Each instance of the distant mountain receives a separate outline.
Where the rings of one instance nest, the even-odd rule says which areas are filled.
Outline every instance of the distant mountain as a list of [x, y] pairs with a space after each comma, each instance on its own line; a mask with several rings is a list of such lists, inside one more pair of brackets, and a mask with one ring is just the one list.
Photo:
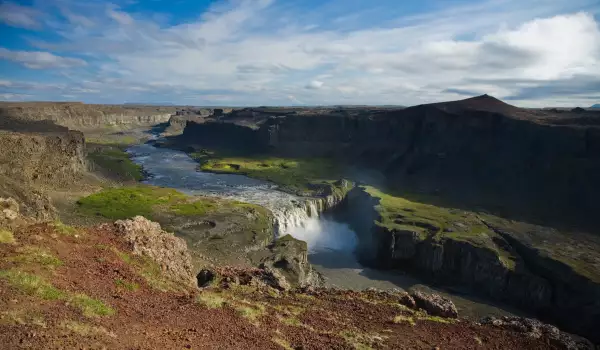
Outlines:
[[596, 108], [600, 109], [600, 104], [595, 104], [590, 107], [591, 108]]

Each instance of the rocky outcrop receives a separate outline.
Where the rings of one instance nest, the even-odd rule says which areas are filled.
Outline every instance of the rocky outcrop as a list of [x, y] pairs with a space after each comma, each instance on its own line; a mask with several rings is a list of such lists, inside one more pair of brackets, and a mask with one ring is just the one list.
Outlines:
[[545, 338], [550, 340], [551, 345], [570, 350], [594, 350], [594, 345], [584, 338], [573, 336], [567, 333], [562, 332], [557, 328], [551, 325], [545, 324], [537, 320], [514, 316], [495, 317], [490, 316], [482, 319], [479, 323], [486, 325], [490, 325], [525, 334], [527, 336], [536, 339]]
[[125, 240], [129, 245], [132, 252], [137, 255], [148, 257], [155, 261], [170, 278], [185, 285], [195, 285], [195, 279], [191, 257], [187, 249], [186, 241], [162, 230], [160, 224], [151, 221], [141, 216], [137, 216], [129, 220], [119, 220], [114, 223], [116, 230]]
[[249, 286], [257, 288], [260, 290], [271, 288], [281, 291], [287, 291], [291, 289], [291, 286], [283, 275], [276, 270], [267, 268], [268, 269], [255, 268], [227, 267], [217, 267], [210, 269], [203, 269], [198, 273], [197, 278], [198, 287], [203, 288], [210, 287], [231, 288], [237, 285]]
[[177, 114], [169, 118], [168, 125], [162, 134], [165, 136], [171, 136], [180, 135], [183, 131], [188, 121], [192, 121], [199, 124], [204, 123], [205, 117], [203, 116], [193, 114], [189, 115], [185, 114], [186, 115], [181, 115]]
[[2, 103], [0, 106], [0, 117], [9, 117], [22, 120], [29, 121], [51, 120], [57, 124], [77, 129], [92, 128], [105, 125], [154, 125], [167, 122], [172, 114], [176, 112], [176, 107], [132, 106], [102, 105], [92, 105], [80, 103]]
[[458, 318], [458, 311], [456, 307], [452, 301], [446, 298], [436, 294], [426, 294], [422, 292], [417, 291], [413, 291], [410, 295], [414, 301], [415, 305], [419, 308], [425, 310], [429, 315], [442, 317], [447, 318]]
[[75, 131], [53, 132], [37, 133], [4, 131], [0, 130], [0, 172], [0, 176], [5, 176], [15, 181], [41, 185], [64, 186], [71, 184], [74, 177], [81, 175], [86, 170], [84, 138], [82, 133]]
[[316, 287], [321, 285], [323, 281], [321, 276], [314, 270], [308, 261], [308, 252], [307, 243], [303, 241], [295, 239], [290, 234], [277, 239], [270, 247], [270, 255], [262, 260], [259, 267], [267, 271], [276, 271], [282, 275], [289, 284], [300, 287], [311, 286]]

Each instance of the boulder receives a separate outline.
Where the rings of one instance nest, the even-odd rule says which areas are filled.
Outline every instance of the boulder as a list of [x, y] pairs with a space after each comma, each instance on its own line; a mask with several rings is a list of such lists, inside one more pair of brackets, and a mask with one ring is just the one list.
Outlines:
[[306, 242], [293, 238], [290, 234], [277, 239], [274, 244], [269, 247], [272, 254], [262, 260], [259, 267], [267, 271], [276, 272], [286, 279], [285, 280], [295, 287], [299, 287], [312, 286], [317, 287], [322, 285], [323, 281], [322, 277], [314, 270], [308, 261], [307, 252], [308, 251]]
[[214, 285], [224, 288], [230, 288], [235, 285], [251, 286], [260, 289], [272, 288], [281, 291], [291, 290], [291, 286], [283, 275], [276, 270], [268, 268], [223, 267], [208, 268], [202, 269], [197, 276], [198, 287], [205, 288]]
[[442, 317], [447, 318], [458, 318], [458, 311], [456, 307], [453, 302], [449, 299], [436, 294], [427, 294], [422, 292], [416, 291], [412, 291], [410, 295], [414, 301], [417, 307], [426, 311], [429, 315]]
[[535, 319], [513, 316], [507, 316], [499, 317], [489, 316], [480, 320], [480, 323], [494, 326], [522, 333], [535, 339], [546, 338], [553, 344], [569, 350], [594, 350], [594, 345], [586, 339], [562, 332], [557, 327], [543, 323]]
[[188, 285], [194, 285], [194, 278], [192, 261], [184, 240], [162, 230], [160, 224], [151, 221], [141, 216], [137, 216], [132, 219], [115, 221], [114, 225], [118, 233], [126, 240], [134, 254], [148, 257], [155, 261], [168, 276], [172, 280]]

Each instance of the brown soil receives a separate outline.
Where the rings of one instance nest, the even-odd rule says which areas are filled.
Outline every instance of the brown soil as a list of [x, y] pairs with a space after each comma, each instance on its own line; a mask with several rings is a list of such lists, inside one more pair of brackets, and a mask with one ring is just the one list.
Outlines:
[[[0, 343], [7, 349], [63, 349], [68, 348], [109, 349], [282, 349], [436, 349], [552, 349], [544, 340], [535, 340], [513, 332], [463, 321], [451, 323], [418, 319], [414, 311], [401, 307], [389, 294], [327, 290], [305, 294], [298, 292], [265, 293], [245, 286], [240, 288], [173, 291], [156, 290], [140, 272], [134, 258], [121, 253], [129, 251], [123, 240], [117, 236], [111, 224], [68, 233], [47, 224], [36, 224], [14, 232], [15, 244], [0, 243], [0, 272], [21, 270], [39, 276], [66, 293], [83, 293], [115, 309], [115, 314], [110, 316], [85, 316], [72, 303], [61, 300], [45, 300], [33, 291], [26, 292], [0, 277]], [[23, 261], [24, 247], [39, 247], [58, 258], [63, 264]], [[393, 323], [393, 319], [399, 315], [415, 318], [415, 326], [407, 322]], [[136, 288], [125, 288], [118, 280]]]

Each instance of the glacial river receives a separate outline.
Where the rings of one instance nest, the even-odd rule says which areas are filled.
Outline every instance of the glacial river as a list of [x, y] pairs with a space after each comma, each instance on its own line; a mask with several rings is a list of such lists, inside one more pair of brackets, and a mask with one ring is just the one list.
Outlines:
[[338, 222], [325, 215], [319, 216], [316, 210], [309, 210], [310, 215], [302, 204], [302, 198], [277, 190], [277, 186], [267, 182], [238, 175], [205, 173], [197, 171], [197, 163], [183, 152], [165, 148], [157, 148], [149, 144], [139, 144], [128, 149], [134, 162], [142, 166], [149, 176], [144, 182], [151, 185], [173, 188], [188, 194], [221, 197], [261, 205], [271, 210], [274, 214], [280, 235], [289, 234], [308, 243], [309, 249], [309, 261], [326, 279], [328, 285], [350, 289], [365, 289], [371, 287], [382, 289], [404, 289], [415, 288], [427, 291], [432, 291], [450, 297], [458, 307], [461, 316], [475, 318], [492, 314], [496, 315], [515, 314], [514, 310], [498, 306], [468, 295], [433, 289], [413, 277], [397, 272], [381, 271], [363, 267], [357, 261], [353, 253], [357, 243], [357, 236], [346, 224]]

